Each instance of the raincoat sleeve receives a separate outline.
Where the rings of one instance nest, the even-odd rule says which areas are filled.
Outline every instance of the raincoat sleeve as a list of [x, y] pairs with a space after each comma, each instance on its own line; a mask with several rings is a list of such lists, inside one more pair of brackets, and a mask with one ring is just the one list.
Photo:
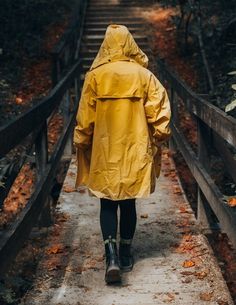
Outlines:
[[171, 114], [170, 105], [166, 90], [153, 74], [152, 74], [150, 78], [146, 101], [144, 106], [145, 112], [151, 135], [151, 140], [155, 142], [156, 145], [158, 145], [165, 141], [170, 137], [171, 133], [169, 125], [170, 125], [170, 120]]
[[75, 127], [74, 134], [74, 145], [78, 148], [84, 150], [88, 149], [91, 145], [92, 141], [94, 126], [96, 106], [95, 95], [93, 89], [93, 79], [91, 73], [88, 73], [85, 79], [78, 110], [77, 116], [76, 118], [77, 122], [77, 126]]
[[88, 73], [85, 79], [78, 110], [77, 117], [77, 126], [75, 127], [73, 140], [76, 148], [77, 160], [77, 164], [78, 168], [77, 173], [76, 186], [80, 186], [87, 185], [88, 181], [90, 167], [91, 153], [91, 149], [93, 134], [95, 117], [96, 105], [95, 97], [93, 89], [93, 81], [91, 73]]

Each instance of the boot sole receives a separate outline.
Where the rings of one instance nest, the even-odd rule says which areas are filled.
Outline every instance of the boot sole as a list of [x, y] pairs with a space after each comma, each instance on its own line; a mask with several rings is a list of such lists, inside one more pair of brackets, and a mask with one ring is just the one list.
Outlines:
[[108, 284], [121, 282], [121, 278], [120, 269], [114, 269], [116, 268], [112, 269], [111, 269], [107, 271], [105, 278], [106, 283]]

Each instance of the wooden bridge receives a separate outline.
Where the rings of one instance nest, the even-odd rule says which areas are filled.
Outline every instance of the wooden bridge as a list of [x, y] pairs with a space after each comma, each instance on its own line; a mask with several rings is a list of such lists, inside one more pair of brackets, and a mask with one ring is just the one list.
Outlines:
[[[59, 199], [61, 211], [68, 216], [57, 239], [67, 250], [66, 254], [62, 251], [54, 254], [61, 263], [62, 269], [47, 270], [43, 261], [49, 259], [46, 254], [40, 263], [34, 288], [25, 297], [21, 304], [60, 304], [87, 305], [164, 304], [168, 303], [185, 305], [212, 304], [234, 304], [211, 249], [202, 232], [216, 229], [226, 233], [236, 249], [236, 210], [229, 206], [227, 200], [211, 177], [209, 165], [213, 146], [222, 159], [228, 173], [236, 184], [236, 162], [232, 149], [236, 147], [236, 120], [226, 114], [195, 93], [181, 81], [162, 60], [153, 56], [146, 30], [147, 26], [140, 15], [146, 1], [115, 1], [91, 0], [80, 1], [73, 22], [54, 50], [52, 57], [53, 63], [52, 78], [54, 86], [49, 95], [39, 102], [31, 109], [0, 129], [0, 159], [12, 155], [14, 160], [2, 169], [3, 186], [1, 186], [0, 205], [2, 204], [23, 165], [29, 162], [36, 175], [34, 189], [26, 206], [18, 216], [15, 222], [0, 232], [0, 272], [2, 276], [9, 269], [21, 247], [33, 228], [39, 224], [43, 226], [53, 225], [51, 218], [51, 192], [61, 160], [71, 160], [67, 176]], [[139, 45], [151, 59], [151, 69], [165, 85], [169, 93], [173, 114], [172, 126], [173, 136], [170, 145], [171, 151], [178, 151], [182, 156], [198, 185], [197, 214], [196, 218], [181, 188], [174, 164], [167, 149], [163, 155], [163, 168], [156, 192], [148, 199], [138, 201], [139, 222], [134, 244], [136, 264], [133, 272], [123, 275], [123, 281], [121, 285], [111, 287], [104, 284], [104, 273], [103, 250], [98, 222], [98, 200], [90, 197], [82, 191], [67, 192], [68, 187], [73, 190], [75, 171], [75, 162], [72, 145], [72, 134], [83, 79], [103, 39], [106, 27], [111, 23], [123, 24], [128, 27]], [[62, 117], [63, 125], [54, 147], [48, 147], [48, 136], [51, 122], [58, 113]], [[188, 114], [196, 130], [197, 142], [193, 144], [188, 139], [181, 123], [183, 113]], [[56, 243], [52, 238], [50, 248]], [[15, 158], [15, 154], [19, 155], [19, 148], [21, 157]]]

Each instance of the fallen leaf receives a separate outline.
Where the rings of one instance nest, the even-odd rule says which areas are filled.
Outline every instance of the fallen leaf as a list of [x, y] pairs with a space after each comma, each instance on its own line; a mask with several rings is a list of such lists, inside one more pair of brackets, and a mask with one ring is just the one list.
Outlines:
[[51, 256], [49, 262], [48, 260], [44, 263], [44, 267], [48, 269], [46, 270], [52, 271], [60, 269], [62, 269], [63, 265], [62, 267], [62, 263], [58, 257], [54, 256], [53, 255], [53, 259]]
[[53, 254], [62, 253], [64, 248], [63, 245], [59, 244], [56, 244], [54, 245], [47, 250], [48, 255], [49, 254]]
[[183, 240], [187, 242], [193, 241], [193, 236], [189, 234], [183, 236]]
[[76, 191], [75, 187], [73, 187], [65, 185], [63, 188], [63, 191], [67, 193], [75, 192]]
[[235, 197], [233, 198], [229, 198], [227, 201], [229, 206], [234, 207], [236, 206], [236, 198]]
[[169, 299], [174, 300], [175, 299], [175, 295], [172, 293], [169, 292], [165, 295], [167, 295]]
[[185, 268], [189, 268], [195, 266], [195, 262], [194, 262], [190, 260], [187, 260], [183, 262], [182, 266]]
[[177, 185], [174, 189], [173, 193], [179, 195], [181, 195], [183, 193], [180, 187], [178, 186]]
[[141, 216], [139, 217], [144, 218], [148, 218], [148, 214], [141, 214]]
[[74, 177], [76, 174], [73, 172], [68, 172], [67, 175], [71, 177]]
[[208, 272], [206, 271], [202, 271], [200, 272], [195, 272], [194, 274], [197, 278], [202, 280], [203, 279], [208, 275]]
[[213, 292], [203, 292], [201, 293], [200, 294], [200, 299], [203, 301], [211, 301], [213, 294]]
[[23, 101], [22, 98], [16, 97], [15, 101], [17, 105], [18, 104], [22, 104]]
[[228, 301], [222, 300], [218, 300], [217, 303], [219, 305], [229, 305]]
[[186, 220], [183, 220], [179, 223], [176, 224], [177, 227], [181, 228], [190, 226], [190, 224], [188, 220], [189, 219], [184, 219]]
[[181, 274], [185, 276], [194, 275], [195, 273], [196, 272], [188, 271], [182, 271]]
[[181, 213], [186, 213], [186, 208], [182, 206], [179, 208], [180, 212]]
[[173, 179], [171, 180], [176, 182], [179, 181], [175, 179], [177, 179], [177, 177], [176, 173], [172, 173], [171, 172], [170, 177]]
[[186, 244], [185, 246], [184, 244], [184, 249], [188, 251], [189, 251], [199, 246], [192, 244]]

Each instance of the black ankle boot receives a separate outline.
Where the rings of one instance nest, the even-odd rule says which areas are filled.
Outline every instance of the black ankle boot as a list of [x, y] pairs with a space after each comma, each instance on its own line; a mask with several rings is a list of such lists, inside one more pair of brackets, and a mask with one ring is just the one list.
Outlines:
[[133, 269], [134, 261], [133, 257], [131, 253], [131, 241], [133, 240], [125, 240], [121, 239], [119, 247], [119, 254], [120, 266], [123, 271], [128, 272], [132, 270]]
[[110, 238], [103, 243], [105, 243], [106, 261], [106, 267], [105, 280], [107, 284], [118, 282], [122, 281], [121, 280], [120, 270], [117, 252], [116, 241], [110, 237], [108, 237]]

